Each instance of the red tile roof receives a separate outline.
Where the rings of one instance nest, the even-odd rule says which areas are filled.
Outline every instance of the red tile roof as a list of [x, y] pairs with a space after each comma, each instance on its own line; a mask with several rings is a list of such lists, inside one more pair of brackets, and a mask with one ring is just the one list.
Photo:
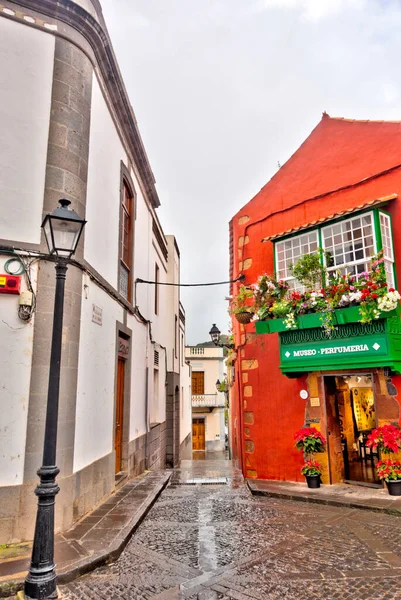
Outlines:
[[[361, 121], [330, 117], [324, 112], [321, 121], [299, 148], [252, 200], [252, 207], [257, 209], [258, 205], [269, 205], [271, 211], [275, 211], [295, 205], [304, 200], [331, 193], [342, 188], [353, 186], [388, 170], [401, 167], [401, 122], [383, 121]], [[249, 203], [239, 211], [244, 212]]]

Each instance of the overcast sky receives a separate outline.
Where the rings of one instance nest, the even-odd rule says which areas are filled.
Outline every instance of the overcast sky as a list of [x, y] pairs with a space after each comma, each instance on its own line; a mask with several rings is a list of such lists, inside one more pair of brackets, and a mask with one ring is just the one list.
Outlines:
[[[107, 24], [155, 177], [162, 205], [158, 212], [165, 232], [175, 234], [181, 251], [181, 278], [184, 283], [228, 280], [228, 222], [241, 207], [250, 200], [297, 148], [319, 121], [324, 110], [332, 116], [369, 119], [401, 119], [401, 4], [400, 0], [101, 0]], [[213, 321], [225, 333], [229, 323], [226, 298], [228, 287], [182, 289], [182, 296], [187, 316], [187, 343], [194, 344], [206, 340]]]

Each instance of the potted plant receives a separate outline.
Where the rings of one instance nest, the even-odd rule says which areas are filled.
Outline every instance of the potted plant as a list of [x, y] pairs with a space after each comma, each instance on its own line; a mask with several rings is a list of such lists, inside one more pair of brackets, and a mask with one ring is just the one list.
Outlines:
[[401, 429], [397, 426], [391, 424], [387, 424], [373, 430], [368, 436], [366, 446], [374, 450], [379, 449], [382, 453], [387, 454], [398, 452], [401, 448]]
[[308, 488], [312, 488], [315, 489], [320, 487], [320, 477], [322, 473], [322, 467], [320, 463], [312, 459], [305, 462], [300, 472], [305, 476]]
[[322, 465], [313, 459], [313, 454], [324, 450], [324, 446], [326, 441], [322, 434], [314, 427], [303, 427], [295, 433], [294, 437], [295, 441], [295, 445], [297, 449], [304, 452], [304, 464], [302, 468], [301, 473], [305, 475], [308, 488], [320, 488], [320, 478], [322, 471]]
[[[373, 430], [369, 435], [366, 444], [368, 448], [380, 450], [381, 453], [386, 454], [397, 453], [401, 448], [401, 429], [397, 426], [391, 424], [387, 424]], [[376, 469], [378, 477], [386, 482], [389, 495], [401, 496], [401, 462], [389, 458], [384, 460], [380, 460], [376, 465]]]
[[304, 454], [311, 454], [323, 451], [326, 441], [322, 434], [314, 427], [303, 427], [295, 433], [294, 440], [295, 438], [295, 445], [298, 450], [303, 450]]
[[250, 323], [254, 316], [255, 312], [255, 297], [253, 289], [249, 287], [242, 285], [239, 289], [238, 293], [232, 300], [230, 306], [230, 311], [235, 317], [239, 323], [244, 324]]
[[388, 489], [389, 495], [396, 496], [401, 496], [401, 462], [397, 460], [386, 459], [378, 462], [376, 466], [377, 475], [380, 479], [385, 481]]

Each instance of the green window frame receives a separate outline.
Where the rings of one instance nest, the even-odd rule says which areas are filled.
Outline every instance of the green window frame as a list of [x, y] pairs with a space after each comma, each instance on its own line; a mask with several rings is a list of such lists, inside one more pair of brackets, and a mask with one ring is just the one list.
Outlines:
[[300, 233], [289, 235], [274, 241], [274, 253], [275, 269], [277, 278], [287, 281], [291, 289], [303, 292], [303, 286], [290, 274], [289, 267], [299, 257], [317, 250], [319, 246], [333, 255], [328, 265], [323, 257], [328, 273], [339, 270], [344, 273], [349, 272], [357, 276], [370, 269], [370, 258], [383, 249], [387, 279], [389, 287], [396, 287], [397, 280], [396, 275], [391, 215], [385, 211], [377, 209], [367, 211], [357, 212], [347, 217], [342, 217], [325, 223], [318, 227], [307, 229]]

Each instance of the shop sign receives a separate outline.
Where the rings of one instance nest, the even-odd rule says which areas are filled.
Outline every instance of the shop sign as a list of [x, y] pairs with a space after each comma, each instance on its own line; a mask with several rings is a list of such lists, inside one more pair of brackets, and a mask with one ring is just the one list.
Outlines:
[[378, 337], [371, 340], [353, 341], [345, 340], [311, 343], [307, 343], [303, 345], [299, 344], [295, 346], [281, 346], [281, 359], [283, 363], [293, 362], [295, 366], [296, 362], [304, 362], [309, 360], [316, 362], [317, 357], [322, 364], [330, 362], [335, 358], [340, 357], [343, 359], [346, 357], [351, 360], [356, 356], [375, 356], [387, 354], [387, 340], [383, 337]]

